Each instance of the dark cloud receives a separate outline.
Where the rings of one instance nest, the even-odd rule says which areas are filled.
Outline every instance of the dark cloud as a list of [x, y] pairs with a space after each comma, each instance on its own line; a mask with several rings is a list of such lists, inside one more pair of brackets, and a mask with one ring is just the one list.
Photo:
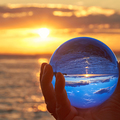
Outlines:
[[116, 88], [116, 84], [113, 85], [113, 86], [105, 88], [102, 88], [94, 92], [94, 94], [100, 94], [112, 92], [111, 91], [115, 86]]
[[68, 86], [73, 87], [82, 86], [89, 85], [91, 83], [88, 81], [80, 81], [78, 82], [65, 82], [65, 85]]
[[[109, 25], [110, 28], [120, 28], [120, 13], [113, 10], [98, 8], [100, 9], [98, 10], [102, 12], [97, 12], [93, 11], [94, 12], [88, 12], [91, 10], [85, 8], [77, 9], [59, 8], [52, 7], [54, 8], [46, 7], [27, 6], [13, 7], [13, 8], [5, 6], [0, 6], [0, 28], [22, 28], [35, 27], [39, 27], [37, 28], [44, 26], [56, 28], [89, 28], [91, 24], [92, 25], [94, 26], [91, 28], [99, 27], [99, 25]], [[96, 9], [97, 11], [97, 8]]]
[[103, 88], [99, 90], [94, 92], [94, 94], [98, 94], [109, 93], [111, 89], [110, 88], [110, 87], [106, 88]]
[[91, 83], [101, 83], [110, 82], [110, 78], [104, 79], [101, 78], [101, 80], [90, 80]]

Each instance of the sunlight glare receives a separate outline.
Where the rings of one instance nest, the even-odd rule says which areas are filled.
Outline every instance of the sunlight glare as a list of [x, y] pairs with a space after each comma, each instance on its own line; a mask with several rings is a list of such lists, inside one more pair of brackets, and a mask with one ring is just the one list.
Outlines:
[[48, 37], [47, 36], [50, 34], [50, 30], [47, 28], [40, 28], [38, 31], [38, 35], [39, 33], [40, 37], [44, 39]]
[[38, 107], [38, 110], [41, 111], [46, 112], [47, 111], [46, 106], [46, 104], [45, 103], [41, 103]]
[[89, 77], [90, 75], [89, 74], [85, 74], [85, 77]]
[[49, 60], [46, 58], [40, 58], [38, 61], [40, 65], [43, 63], [49, 63]]

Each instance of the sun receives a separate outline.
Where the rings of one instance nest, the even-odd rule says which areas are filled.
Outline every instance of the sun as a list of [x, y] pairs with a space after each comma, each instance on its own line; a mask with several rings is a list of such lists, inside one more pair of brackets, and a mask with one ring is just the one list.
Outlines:
[[90, 75], [89, 74], [85, 74], [85, 77], [89, 77]]
[[47, 36], [50, 34], [50, 30], [47, 28], [40, 28], [38, 31], [38, 35], [39, 33], [40, 37], [44, 39], [48, 37]]

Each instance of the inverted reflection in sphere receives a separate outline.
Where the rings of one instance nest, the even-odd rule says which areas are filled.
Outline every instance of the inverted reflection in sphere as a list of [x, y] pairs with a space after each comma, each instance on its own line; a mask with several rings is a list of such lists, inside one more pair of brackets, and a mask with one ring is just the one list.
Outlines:
[[65, 79], [65, 88], [67, 92], [67, 94], [72, 106], [74, 106], [78, 108], [88, 108], [100, 105], [101, 104], [109, 98], [113, 93], [114, 92], [117, 85], [119, 73], [118, 64], [117, 60], [115, 56], [109, 47], [108, 47], [103, 43], [95, 39], [87, 37], [79, 37], [70, 40], [64, 43], [56, 50], [52, 56], [50, 61], [50, 65], [52, 66], [54, 74], [53, 80], [52, 83], [54, 87], [55, 85], [55, 73], [60, 72], [64, 75]]

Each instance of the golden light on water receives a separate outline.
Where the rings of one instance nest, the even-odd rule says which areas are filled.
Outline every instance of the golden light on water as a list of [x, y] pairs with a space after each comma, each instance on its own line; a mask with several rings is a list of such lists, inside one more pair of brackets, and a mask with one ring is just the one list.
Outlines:
[[31, 98], [34, 102], [43, 102], [41, 104], [37, 106], [38, 105], [34, 105], [34, 106], [27, 109], [28, 112], [32, 112], [41, 111], [47, 111], [46, 106], [46, 104], [44, 102], [44, 97], [42, 95], [41, 97], [39, 96], [32, 95]]
[[42, 63], [48, 63], [50, 61], [46, 58], [40, 58], [39, 60], [38, 58], [38, 62], [41, 66]]
[[46, 106], [46, 104], [44, 103], [38, 106], [38, 110], [43, 111], [47, 111]]
[[[39, 61], [38, 62], [41, 67], [42, 63], [49, 63], [49, 60], [46, 58], [41, 58], [37, 60]], [[40, 76], [40, 71], [36, 73], [36, 77], [39, 78]], [[38, 78], [38, 80], [39, 80], [39, 79]]]

